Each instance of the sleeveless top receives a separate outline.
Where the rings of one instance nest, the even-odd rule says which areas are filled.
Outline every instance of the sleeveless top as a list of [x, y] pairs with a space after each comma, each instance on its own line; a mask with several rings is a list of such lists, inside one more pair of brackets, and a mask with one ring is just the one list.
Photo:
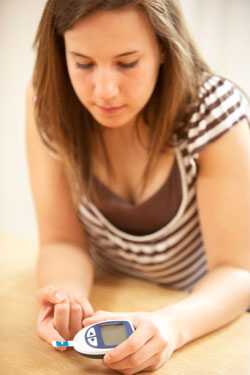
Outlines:
[[94, 176], [94, 182], [100, 202], [96, 203], [98, 208], [108, 220], [114, 224], [120, 229], [126, 232], [137, 235], [142, 235], [149, 234], [163, 227], [176, 213], [181, 202], [182, 195], [181, 182], [181, 177], [179, 171], [177, 158], [175, 157], [171, 170], [162, 187], [159, 188], [155, 194], [142, 203], [134, 205], [124, 199], [111, 191], [107, 186]]
[[231, 81], [216, 75], [212, 75], [203, 82], [199, 89], [199, 103], [190, 118], [186, 133], [186, 137], [182, 143], [174, 148], [175, 160], [168, 177], [164, 184], [154, 195], [138, 206], [131, 205], [122, 198], [113, 193], [95, 177], [95, 183], [102, 200], [99, 207], [83, 196], [78, 208], [78, 216], [86, 231], [89, 242], [89, 252], [96, 265], [110, 272], [120, 272], [157, 283], [165, 285], [170, 288], [191, 291], [193, 287], [208, 271], [205, 245], [203, 240], [197, 203], [196, 184], [199, 171], [199, 152], [207, 145], [220, 137], [243, 119], [247, 119], [250, 125], [250, 114], [247, 100], [240, 90]]

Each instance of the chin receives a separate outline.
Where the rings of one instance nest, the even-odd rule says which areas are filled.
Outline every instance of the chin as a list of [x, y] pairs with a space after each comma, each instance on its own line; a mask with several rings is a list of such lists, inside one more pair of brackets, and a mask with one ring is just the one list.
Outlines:
[[124, 120], [124, 118], [120, 117], [120, 120], [119, 118], [115, 118], [105, 119], [94, 116], [95, 120], [104, 128], [111, 129], [117, 129], [119, 128], [133, 126], [133, 125], [135, 122], [136, 117], [132, 117], [131, 119]]
[[102, 122], [98, 121], [98, 122], [103, 128], [110, 129], [117, 129], [122, 128], [130, 125], [128, 124], [130, 123], [123, 123], [125, 122], [119, 123], [114, 121], [112, 122], [107, 122], [109, 123], [105, 122], [105, 124], [102, 120]]

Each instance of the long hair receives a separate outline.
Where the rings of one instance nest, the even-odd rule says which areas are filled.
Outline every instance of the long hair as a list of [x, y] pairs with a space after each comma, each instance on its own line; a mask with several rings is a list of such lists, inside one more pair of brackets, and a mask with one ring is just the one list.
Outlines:
[[78, 99], [71, 84], [67, 69], [63, 34], [79, 20], [98, 10], [110, 10], [132, 5], [139, 7], [145, 12], [165, 53], [166, 61], [161, 65], [154, 91], [141, 115], [151, 134], [148, 155], [148, 162], [144, 171], [142, 186], [143, 191], [153, 170], [160, 153], [168, 147], [175, 147], [177, 139], [181, 140], [185, 135], [185, 131], [190, 110], [198, 100], [197, 93], [199, 85], [204, 78], [204, 74], [212, 74], [211, 70], [201, 56], [190, 34], [177, 0], [48, 0], [38, 27], [33, 46], [36, 50], [36, 58], [33, 76], [33, 85], [36, 95], [35, 109], [36, 121], [40, 134], [49, 147], [58, 152], [65, 165], [75, 203], [77, 204], [83, 192], [88, 198], [96, 196], [92, 177], [93, 153], [95, 142], [99, 141], [102, 146], [106, 167], [112, 170], [100, 129], [101, 127]]

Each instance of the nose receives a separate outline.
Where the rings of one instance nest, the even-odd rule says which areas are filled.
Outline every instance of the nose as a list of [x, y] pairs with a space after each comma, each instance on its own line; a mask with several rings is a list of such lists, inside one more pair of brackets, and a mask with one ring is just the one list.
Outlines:
[[119, 91], [119, 85], [117, 75], [113, 72], [107, 69], [105, 70], [100, 70], [96, 74], [95, 78], [94, 79], [94, 95], [96, 99], [97, 102], [102, 105], [112, 105], [112, 101], [116, 99], [118, 95]]

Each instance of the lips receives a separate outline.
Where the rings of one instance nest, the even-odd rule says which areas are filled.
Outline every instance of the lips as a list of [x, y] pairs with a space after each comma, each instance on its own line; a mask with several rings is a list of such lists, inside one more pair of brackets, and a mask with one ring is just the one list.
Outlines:
[[102, 109], [107, 110], [113, 110], [122, 108], [122, 106], [110, 107], [106, 107], [98, 106]]
[[102, 113], [106, 115], [109, 114], [107, 115], [112, 115], [116, 114], [121, 113], [121, 111], [125, 108], [125, 104], [124, 106], [116, 107], [100, 107], [100, 106], [98, 107], [101, 112]]

